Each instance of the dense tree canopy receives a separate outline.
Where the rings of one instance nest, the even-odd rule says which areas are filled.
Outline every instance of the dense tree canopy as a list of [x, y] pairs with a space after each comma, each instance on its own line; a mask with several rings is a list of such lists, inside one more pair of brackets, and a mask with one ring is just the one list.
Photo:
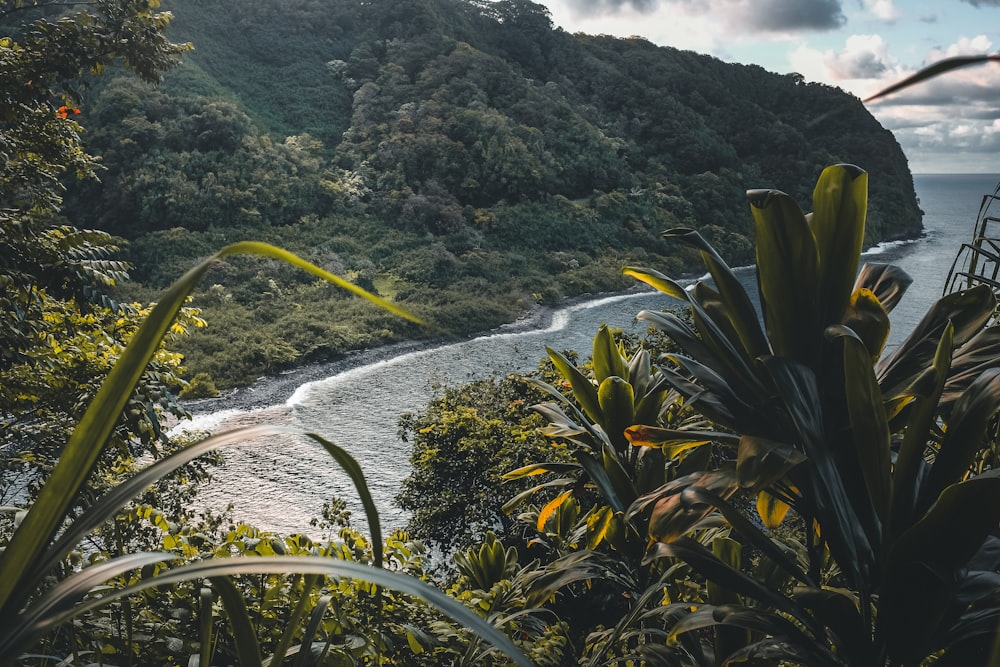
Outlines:
[[[813, 179], [827, 163], [853, 162], [878, 175], [873, 181], [867, 243], [916, 235], [921, 217], [905, 160], [893, 137], [852, 97], [836, 89], [634, 39], [572, 35], [554, 28], [545, 6], [524, 0], [295, 1], [279, 4], [258, 0], [235, 5], [171, 0], [173, 34], [197, 45], [155, 90], [120, 77], [81, 91], [87, 150], [103, 156], [101, 180], [74, 184], [66, 202], [84, 215], [79, 224], [126, 236], [141, 283], [161, 288], [185, 265], [236, 238], [267, 238], [359, 281], [453, 331], [483, 330], [512, 319], [537, 302], [626, 286], [616, 270], [624, 260], [646, 263], [654, 256], [674, 274], [694, 268], [695, 254], [659, 238], [661, 230], [680, 225], [701, 230], [737, 265], [752, 262], [751, 220], [740, 204], [747, 189], [768, 185], [805, 198]], [[348, 349], [415, 335], [371, 312], [359, 316], [330, 290], [318, 295], [298, 278], [258, 280], [259, 263], [246, 261], [212, 274], [218, 289], [202, 300], [208, 321], [221, 323], [182, 345], [194, 371], [208, 371], [225, 387], [257, 376], [221, 351], [236, 343], [222, 328], [255, 331], [261, 340], [249, 341], [267, 370], [338, 355]], [[307, 321], [327, 318], [338, 311], [337, 334], [307, 332]], [[300, 314], [287, 316], [289, 302]]]

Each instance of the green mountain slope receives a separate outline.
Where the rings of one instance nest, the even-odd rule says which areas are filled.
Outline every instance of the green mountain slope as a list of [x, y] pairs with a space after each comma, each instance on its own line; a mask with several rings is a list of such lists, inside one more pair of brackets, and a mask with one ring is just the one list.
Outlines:
[[[108, 166], [100, 182], [74, 186], [67, 200], [90, 214], [83, 222], [127, 236], [142, 282], [158, 287], [215, 244], [246, 237], [271, 239], [378, 290], [457, 333], [507, 321], [533, 302], [623, 286], [616, 269], [625, 260], [653, 265], [676, 275], [691, 265], [690, 256], [658, 239], [662, 229], [684, 225], [701, 230], [734, 265], [751, 262], [750, 220], [743, 192], [757, 186], [783, 189], [808, 206], [815, 177], [826, 164], [851, 161], [872, 173], [868, 242], [915, 236], [922, 228], [911, 177], [900, 147], [856, 99], [836, 89], [634, 39], [572, 35], [553, 29], [545, 8], [525, 0], [468, 2], [460, 0], [293, 0], [283, 3], [171, 0], [173, 39], [193, 42], [196, 48], [158, 90], [115, 79], [85, 97], [87, 141]], [[339, 354], [346, 349], [420, 334], [291, 275], [269, 273], [267, 267], [249, 262], [219, 269], [203, 302], [213, 333], [190, 342], [189, 359], [195, 370], [207, 370], [226, 383], [246, 381], [248, 374]], [[245, 367], [220, 358], [234, 345], [259, 351]], [[230, 330], [252, 320], [259, 340], [236, 340]]]

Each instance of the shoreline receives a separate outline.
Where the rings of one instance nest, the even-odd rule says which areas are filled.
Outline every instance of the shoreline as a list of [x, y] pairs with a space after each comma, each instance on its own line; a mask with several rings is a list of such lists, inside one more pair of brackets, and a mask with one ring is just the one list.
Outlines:
[[562, 300], [556, 305], [537, 304], [512, 322], [502, 324], [492, 329], [467, 334], [401, 341], [373, 348], [352, 351], [333, 361], [311, 363], [270, 376], [261, 376], [249, 385], [229, 390], [213, 398], [179, 400], [181, 405], [194, 416], [225, 410], [254, 410], [285, 403], [298, 387], [306, 383], [318, 381], [364, 366], [387, 360], [402, 355], [443, 346], [463, 340], [469, 340], [488, 335], [521, 333], [548, 328], [559, 311], [579, 304], [615, 296], [623, 296], [649, 290], [645, 285], [639, 284], [625, 290], [584, 294]]
[[[462, 340], [471, 340], [485, 335], [519, 333], [548, 328], [557, 312], [587, 302], [617, 296], [625, 296], [653, 289], [642, 283], [638, 283], [624, 290], [583, 294], [564, 299], [555, 305], [536, 304], [515, 320], [484, 331], [422, 339], [400, 341], [377, 347], [351, 351], [333, 361], [308, 363], [272, 376], [261, 376], [249, 385], [229, 390], [214, 398], [180, 400], [181, 404], [194, 416], [225, 410], [254, 410], [285, 403], [299, 386], [331, 377], [351, 370], [406, 354], [443, 346]], [[883, 252], [895, 246], [917, 242], [926, 237], [928, 230], [922, 229], [918, 237], [883, 241], [863, 251], [862, 259], [867, 256], [873, 259]], [[698, 274], [689, 274], [678, 279], [683, 283], [698, 280]], [[733, 267], [734, 271], [753, 269], [752, 265], [745, 267]]]

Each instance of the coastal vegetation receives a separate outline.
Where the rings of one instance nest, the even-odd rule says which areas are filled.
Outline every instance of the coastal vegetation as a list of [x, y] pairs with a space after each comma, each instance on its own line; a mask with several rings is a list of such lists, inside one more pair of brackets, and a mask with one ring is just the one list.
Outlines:
[[[682, 311], [640, 313], [656, 332], [636, 340], [599, 328], [588, 360], [552, 347], [536, 374], [453, 388], [399, 426], [414, 447], [414, 473], [399, 492], [414, 518], [408, 530], [383, 535], [368, 486], [348, 448], [307, 433], [346, 472], [365, 509], [363, 530], [334, 498], [308, 536], [267, 534], [228, 515], [195, 515], [185, 504], [218, 459], [203, 457], [259, 436], [279, 442], [289, 429], [266, 424], [190, 442], [165, 436], [162, 418], [184, 413], [172, 392], [185, 385], [181, 357], [171, 349], [212, 314], [189, 306], [195, 286], [207, 284], [206, 300], [270, 299], [276, 314], [307, 298], [337, 308], [311, 324], [318, 340], [349, 317], [386, 330], [371, 341], [429, 329], [411, 289], [446, 311], [455, 282], [425, 283], [370, 265], [315, 254], [331, 229], [324, 220], [218, 225], [224, 210], [196, 206], [214, 221], [202, 227], [146, 229], [131, 238], [132, 252], [145, 252], [149, 285], [120, 291], [129, 270], [108, 231], [94, 231], [93, 182], [66, 192], [65, 175], [93, 176], [99, 162], [84, 144], [79, 78], [119, 68], [155, 82], [188, 50], [164, 37], [170, 19], [153, 0], [104, 0], [76, 9], [0, 0], [0, 18], [19, 26], [0, 42], [4, 143], [11, 155], [0, 175], [0, 297], [2, 301], [0, 530], [0, 664], [47, 664], [618, 665], [970, 665], [1000, 662], [1000, 483], [995, 416], [1000, 406], [996, 296], [983, 286], [942, 297], [896, 351], [885, 352], [888, 315], [910, 282], [890, 265], [860, 265], [860, 252], [886, 218], [869, 196], [869, 173], [849, 163], [822, 168], [811, 194], [812, 214], [798, 208], [799, 193], [752, 189], [743, 200], [743, 241], [721, 206], [700, 227], [674, 226], [638, 256], [651, 263], [615, 268], [628, 254], [594, 232], [648, 214], [637, 248], [665, 222], [697, 225], [699, 215], [666, 219], [646, 197], [649, 172], [609, 161], [574, 176], [538, 171], [564, 194], [528, 193], [512, 171], [494, 183], [481, 170], [460, 208], [514, 216], [489, 218], [476, 249], [498, 252], [517, 237], [502, 220], [554, 235], [533, 242], [550, 253], [566, 242], [567, 276], [621, 272], [685, 302]], [[421, 52], [442, 22], [471, 40], [480, 24], [497, 28], [471, 60], [505, 50], [524, 72], [559, 61], [559, 48], [578, 43], [579, 64], [590, 48], [661, 53], [645, 43], [561, 35], [533, 3], [505, 1], [480, 5], [404, 4], [385, 28], [395, 39], [348, 68], [326, 64], [340, 76], [385, 90], [390, 110], [400, 100], [390, 84], [436, 90], [431, 71], [405, 64], [468, 56], [465, 46]], [[446, 243], [472, 233], [467, 217], [438, 228], [450, 196], [419, 179], [446, 165], [431, 162], [407, 172], [404, 150], [377, 168], [363, 207], [338, 212], [354, 242], [393, 236], [409, 251], [457, 254]], [[431, 125], [408, 139], [395, 110], [365, 138], [345, 126], [338, 169], [356, 172], [369, 139], [378, 151], [434, 135]], [[217, 116], [191, 108], [149, 132], [175, 132], [210, 145], [227, 137], [210, 133]], [[338, 156], [298, 138], [282, 143], [288, 174], [309, 174], [308, 149], [320, 163]], [[248, 182], [272, 172], [243, 152], [278, 147], [267, 133], [250, 131], [228, 147], [246, 159]], [[223, 237], [282, 228], [293, 230], [307, 259], [264, 242]], [[760, 315], [725, 259], [758, 264]], [[516, 159], [538, 158], [518, 128], [493, 119]], [[161, 170], [105, 173], [121, 195], [136, 196], [121, 179], [171, 174], [165, 154]], [[126, 82], [119, 77], [93, 86], [105, 104], [128, 99]], [[546, 227], [552, 205], [562, 206], [593, 226]], [[697, 261], [712, 277], [685, 290], [674, 277]], [[585, 152], [610, 136], [585, 124], [573, 126]], [[197, 200], [198, 192], [149, 187], [180, 207]], [[725, 191], [688, 196], [680, 186], [671, 195], [709, 208]], [[121, 299], [146, 293], [157, 280], [170, 281], [153, 305]], [[574, 204], [576, 177], [608, 189]], [[257, 192], [281, 210], [294, 187]], [[306, 3], [285, 10], [311, 26], [319, 14]], [[254, 124], [291, 122], [265, 104]], [[185, 251], [204, 256], [175, 278]], [[236, 339], [225, 352], [247, 356], [255, 349]], [[350, 13], [326, 15], [331, 35]], [[259, 362], [266, 366], [274, 340], [263, 339]], [[411, 270], [428, 270], [419, 254]]]

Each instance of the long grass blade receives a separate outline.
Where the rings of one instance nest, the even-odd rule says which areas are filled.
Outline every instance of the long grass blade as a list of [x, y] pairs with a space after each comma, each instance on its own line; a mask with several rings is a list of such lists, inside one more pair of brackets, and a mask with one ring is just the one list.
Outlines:
[[209, 577], [213, 585], [218, 592], [226, 612], [233, 635], [237, 653], [238, 663], [244, 667], [259, 667], [261, 663], [261, 653], [255, 630], [249, 616], [246, 600], [232, 581], [226, 576]]
[[213, 594], [210, 588], [205, 587], [200, 590], [199, 633], [200, 638], [199, 663], [199, 667], [208, 667], [211, 663], [212, 634], [213, 620]]
[[[310, 616], [310, 620], [303, 635], [301, 644], [304, 648], [312, 645], [317, 634], [324, 615], [330, 604], [332, 596], [326, 595], [319, 598]], [[295, 667], [307, 667], [310, 653], [301, 649], [296, 658]]]
[[16, 619], [4, 626], [4, 632], [0, 637], [0, 658], [6, 659], [17, 655], [46, 633], [45, 619], [64, 614], [74, 615], [72, 607], [95, 587], [127, 572], [175, 558], [174, 554], [142, 552], [130, 554], [88, 567], [66, 578], [37, 600]]
[[[522, 667], [534, 667], [532, 663], [511, 640], [471, 610], [431, 585], [406, 574], [354, 562], [314, 556], [263, 556], [250, 558], [209, 560], [185, 564], [140, 581], [121, 589], [107, 592], [99, 598], [87, 600], [71, 609], [55, 610], [33, 625], [39, 637], [73, 618], [101, 608], [117, 600], [151, 588], [206, 578], [222, 577], [246, 574], [267, 574], [276, 572], [323, 575], [331, 577], [348, 577], [363, 580], [423, 599], [442, 613], [476, 633], [505, 653], [516, 664]], [[168, 554], [142, 554], [163, 561]], [[115, 560], [106, 564], [113, 572]], [[0, 647], [0, 654], [7, 655], [4, 651], [7, 647]], [[88, 568], [73, 577], [82, 575], [92, 568]]]
[[304, 617], [309, 606], [312, 591], [321, 582], [321, 577], [313, 574], [303, 578], [303, 585], [301, 593], [284, 631], [277, 644], [272, 655], [267, 660], [267, 664], [281, 665], [289, 649], [296, 630]]
[[412, 321], [422, 323], [420, 319], [372, 294], [288, 252], [267, 244], [255, 242], [242, 242], [228, 246], [193, 268], [169, 287], [125, 349], [75, 429], [41, 492], [0, 558], [0, 618], [11, 618], [20, 611], [27, 597], [12, 595], [22, 580], [60, 528], [71, 505], [96, 463], [103, 447], [142, 374], [176, 315], [195, 286], [216, 259], [242, 253], [258, 254], [286, 261]]
[[974, 65], [1000, 61], [1000, 54], [987, 54], [989, 55], [965, 56], [953, 57], [939, 61], [894, 84], [887, 87], [861, 101], [866, 104], [950, 71]]
[[305, 435], [320, 444], [348, 474], [358, 491], [368, 521], [371, 537], [374, 563], [377, 567], [381, 567], [383, 563], [383, 543], [379, 515], [359, 464], [348, 452], [313, 432]]

